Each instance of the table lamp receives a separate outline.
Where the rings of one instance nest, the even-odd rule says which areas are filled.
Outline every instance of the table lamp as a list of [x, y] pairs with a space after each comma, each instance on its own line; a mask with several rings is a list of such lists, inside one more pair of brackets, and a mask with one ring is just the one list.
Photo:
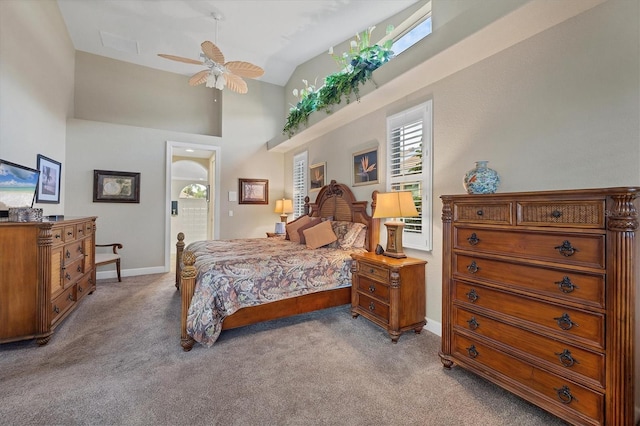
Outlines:
[[[408, 191], [399, 192], [379, 193], [376, 198], [376, 207], [372, 218], [391, 218], [414, 217], [419, 215], [414, 203], [412, 193]], [[390, 257], [397, 258], [407, 258], [403, 251], [402, 238], [403, 234], [404, 222], [397, 220], [384, 222], [387, 229], [387, 247], [383, 254]]]
[[281, 221], [286, 223], [288, 218], [288, 214], [293, 212], [293, 205], [292, 200], [283, 198], [276, 201], [275, 213], [279, 213]]

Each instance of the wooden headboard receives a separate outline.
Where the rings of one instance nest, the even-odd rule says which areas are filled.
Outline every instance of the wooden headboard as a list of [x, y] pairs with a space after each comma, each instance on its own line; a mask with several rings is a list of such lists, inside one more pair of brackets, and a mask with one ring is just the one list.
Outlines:
[[[365, 243], [365, 247], [369, 251], [374, 251], [379, 241], [379, 219], [373, 219], [366, 211], [368, 201], [357, 201], [349, 187], [333, 180], [328, 184], [321, 188], [314, 203], [309, 203], [309, 197], [305, 197], [305, 210], [309, 216], [316, 217], [333, 217], [333, 220], [363, 223], [367, 226], [367, 238]], [[372, 212], [374, 211], [376, 201], [377, 191], [372, 192]]]

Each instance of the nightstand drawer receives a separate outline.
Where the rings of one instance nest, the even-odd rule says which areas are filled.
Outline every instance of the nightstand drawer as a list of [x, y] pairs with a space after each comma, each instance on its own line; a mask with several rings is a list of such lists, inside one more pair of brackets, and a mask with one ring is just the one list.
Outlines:
[[369, 295], [385, 302], [389, 302], [389, 287], [381, 282], [371, 280], [365, 277], [361, 277], [358, 281], [358, 290], [366, 295]]
[[389, 283], [390, 279], [390, 274], [388, 269], [383, 267], [360, 261], [358, 262], [359, 270], [359, 274], [384, 283]]
[[504, 203], [492, 203], [488, 204], [482, 203], [478, 204], [466, 203], [458, 203], [454, 204], [453, 219], [457, 222], [495, 223], [502, 224], [512, 224], [511, 204], [509, 201]]
[[604, 216], [605, 208], [604, 201], [593, 200], [595, 201], [557, 202], [519, 202], [517, 205], [517, 221], [518, 225], [540, 226], [554, 226], [569, 227], [574, 226], [584, 228], [596, 228], [603, 229], [605, 220]]
[[360, 308], [366, 311], [370, 314], [375, 316], [387, 323], [389, 322], [389, 306], [383, 303], [364, 294], [359, 295], [358, 305]]
[[522, 296], [512, 293], [469, 284], [454, 280], [454, 304], [465, 303], [470, 305], [468, 309], [482, 309], [485, 313], [487, 309], [495, 312], [494, 316], [504, 318], [519, 324], [522, 328], [525, 324], [521, 321], [526, 321], [528, 327], [535, 328], [541, 333], [553, 333], [557, 338], [570, 340], [593, 346], [599, 349], [604, 348], [604, 315], [596, 313], [591, 313], [561, 305], [548, 303], [534, 298]]

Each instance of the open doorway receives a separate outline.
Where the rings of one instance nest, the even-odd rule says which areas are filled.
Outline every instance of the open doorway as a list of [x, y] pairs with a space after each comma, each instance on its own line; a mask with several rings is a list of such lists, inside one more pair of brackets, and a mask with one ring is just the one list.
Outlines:
[[218, 227], [219, 221], [219, 161], [219, 147], [168, 141], [167, 146], [167, 223], [165, 264], [167, 271], [174, 270], [177, 235], [180, 231], [185, 234], [185, 243], [206, 239], [217, 239], [219, 235]]

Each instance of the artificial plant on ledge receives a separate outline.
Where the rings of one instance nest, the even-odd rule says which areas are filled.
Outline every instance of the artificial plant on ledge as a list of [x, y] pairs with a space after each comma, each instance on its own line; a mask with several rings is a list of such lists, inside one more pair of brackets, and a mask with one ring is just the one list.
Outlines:
[[[320, 110], [331, 113], [333, 105], [341, 104], [343, 97], [348, 104], [353, 94], [359, 102], [359, 86], [372, 79], [372, 72], [390, 60], [393, 56], [391, 49], [394, 40], [388, 40], [381, 45], [376, 44], [370, 45], [371, 33], [375, 27], [370, 27], [367, 31], [356, 35], [356, 40], [351, 40], [349, 52], [344, 52], [342, 56], [333, 56], [333, 47], [328, 52], [334, 57], [340, 68], [339, 72], [330, 75], [325, 78], [323, 86], [318, 89], [304, 80], [305, 87], [299, 91], [295, 89], [292, 93], [299, 98], [298, 103], [290, 109], [283, 131], [290, 139], [302, 124], [307, 125], [311, 113]], [[387, 27], [388, 34], [394, 27]]]

